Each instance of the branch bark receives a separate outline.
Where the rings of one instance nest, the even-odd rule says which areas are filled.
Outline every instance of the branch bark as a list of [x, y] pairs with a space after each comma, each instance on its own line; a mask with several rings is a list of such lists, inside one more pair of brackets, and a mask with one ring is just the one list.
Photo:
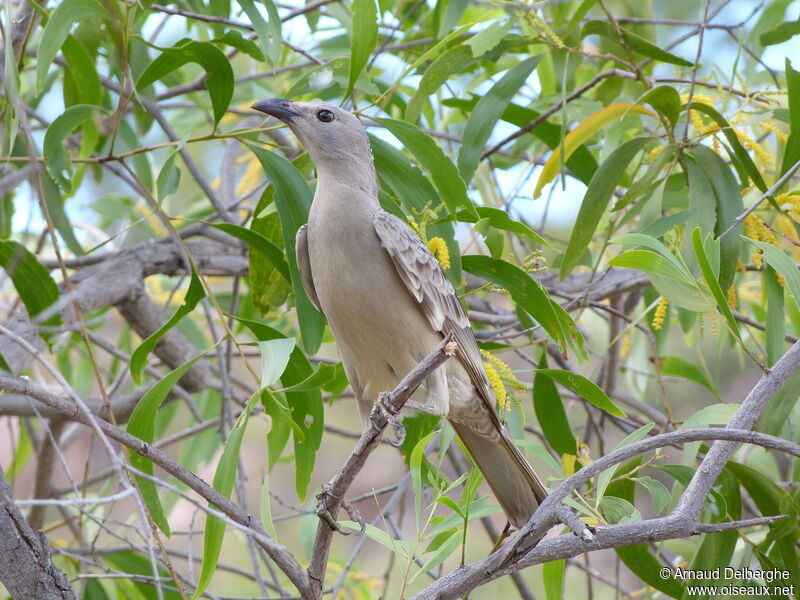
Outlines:
[[35, 598], [39, 600], [75, 600], [75, 596], [64, 573], [53, 565], [49, 551], [49, 544], [44, 534], [38, 534], [31, 528], [15, 505], [13, 493], [0, 464], [0, 580], [14, 599]]

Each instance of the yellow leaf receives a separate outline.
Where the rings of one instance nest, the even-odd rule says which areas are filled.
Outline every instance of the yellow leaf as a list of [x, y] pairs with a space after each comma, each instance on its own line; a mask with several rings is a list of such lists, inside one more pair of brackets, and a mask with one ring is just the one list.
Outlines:
[[576, 456], [574, 455], [566, 453], [562, 455], [562, 463], [565, 475], [568, 477], [574, 474], [574, 467]]
[[593, 461], [590, 454], [590, 448], [585, 444], [581, 444], [578, 449], [578, 454], [577, 459], [582, 466], [586, 466], [590, 465]]
[[566, 162], [573, 153], [585, 142], [606, 125], [629, 112], [644, 114], [655, 117], [652, 112], [635, 103], [617, 103], [601, 109], [590, 116], [565, 136], [563, 144], [555, 148], [543, 168], [534, 190], [533, 198], [538, 198], [541, 194], [542, 187], [554, 179], [560, 168], [562, 163], [561, 155], [563, 146], [563, 161]]

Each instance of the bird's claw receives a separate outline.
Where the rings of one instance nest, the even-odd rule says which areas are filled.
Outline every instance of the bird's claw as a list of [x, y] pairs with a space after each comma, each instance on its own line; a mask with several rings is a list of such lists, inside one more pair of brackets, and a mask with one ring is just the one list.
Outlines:
[[325, 484], [320, 493], [316, 495], [317, 502], [315, 510], [315, 514], [329, 526], [334, 531], [346, 536], [355, 532], [343, 529], [339, 523], [335, 520], [328, 507], [327, 499], [331, 498], [335, 500], [340, 500], [341, 507], [344, 508], [351, 520], [359, 524], [360, 529], [357, 535], [364, 535], [366, 528], [365, 523], [357, 509], [344, 498], [341, 499], [332, 493], [330, 485]]
[[395, 435], [395, 440], [388, 441], [393, 447], [401, 447], [406, 437], [406, 432], [405, 427], [394, 408], [387, 402], [388, 394], [383, 393], [378, 396], [376, 406], [386, 419], [388, 424], [392, 427]]

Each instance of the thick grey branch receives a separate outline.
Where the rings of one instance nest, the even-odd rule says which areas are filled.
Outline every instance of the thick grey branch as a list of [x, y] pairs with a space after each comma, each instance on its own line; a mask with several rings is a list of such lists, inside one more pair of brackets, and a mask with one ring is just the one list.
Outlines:
[[49, 544], [43, 535], [38, 535], [27, 523], [15, 505], [13, 493], [0, 464], [0, 580], [13, 598], [35, 598], [39, 600], [75, 600], [75, 596], [64, 573], [54, 566], [50, 558]]

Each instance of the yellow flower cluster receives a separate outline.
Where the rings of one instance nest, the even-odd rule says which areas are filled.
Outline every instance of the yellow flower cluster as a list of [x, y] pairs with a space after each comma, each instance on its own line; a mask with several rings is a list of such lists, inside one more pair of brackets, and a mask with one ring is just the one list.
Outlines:
[[764, 163], [769, 163], [771, 160], [770, 155], [765, 151], [761, 145], [737, 128], [735, 131], [738, 138], [744, 147], [752, 151], [758, 160]]
[[[699, 112], [695, 110], [690, 110], [690, 120], [695, 130], [699, 134], [706, 133], [707, 129]], [[705, 104], [714, 107], [713, 99], [705, 95], [696, 93], [692, 95], [692, 102]], [[687, 102], [689, 99], [689, 93], [681, 94], [681, 102]], [[714, 130], [718, 128], [715, 123], [710, 126], [710, 130]]]
[[[745, 229], [745, 235], [752, 239], [768, 243], [777, 246], [777, 238], [754, 213], [750, 213], [745, 219], [744, 225]], [[760, 270], [763, 266], [762, 251], [754, 248], [752, 256], [753, 264]]]
[[781, 143], [786, 143], [788, 140], [788, 134], [783, 131], [777, 127], [774, 123], [772, 119], [759, 123], [760, 128], [768, 133], [773, 133], [776, 137]]
[[538, 249], [533, 252], [524, 258], [522, 268], [526, 273], [537, 273], [548, 270], [546, 259], [544, 256], [542, 250]]
[[[531, 27], [541, 34], [542, 37], [558, 48], [564, 48], [565, 44], [552, 28], [533, 10], [526, 10], [523, 14]], [[526, 2], [527, 5], [531, 6], [532, 2]]]
[[440, 237], [433, 237], [428, 241], [427, 246], [430, 251], [438, 260], [443, 270], [448, 270], [451, 265], [448, 247], [444, 239]]
[[730, 308], [735, 310], [737, 308], [737, 304], [736, 289], [732, 284], [727, 291], [727, 301]]
[[662, 297], [659, 302], [655, 310], [654, 316], [651, 324], [653, 329], [657, 331], [661, 329], [665, 322], [668, 310], [668, 300], [664, 297]]
[[484, 359], [484, 365], [489, 382], [493, 389], [496, 397], [499, 411], [502, 412], [510, 410], [509, 397], [516, 400], [513, 395], [509, 393], [507, 385], [516, 390], [522, 391], [528, 389], [511, 371], [510, 366], [490, 352], [485, 350], [480, 350], [481, 355]]

